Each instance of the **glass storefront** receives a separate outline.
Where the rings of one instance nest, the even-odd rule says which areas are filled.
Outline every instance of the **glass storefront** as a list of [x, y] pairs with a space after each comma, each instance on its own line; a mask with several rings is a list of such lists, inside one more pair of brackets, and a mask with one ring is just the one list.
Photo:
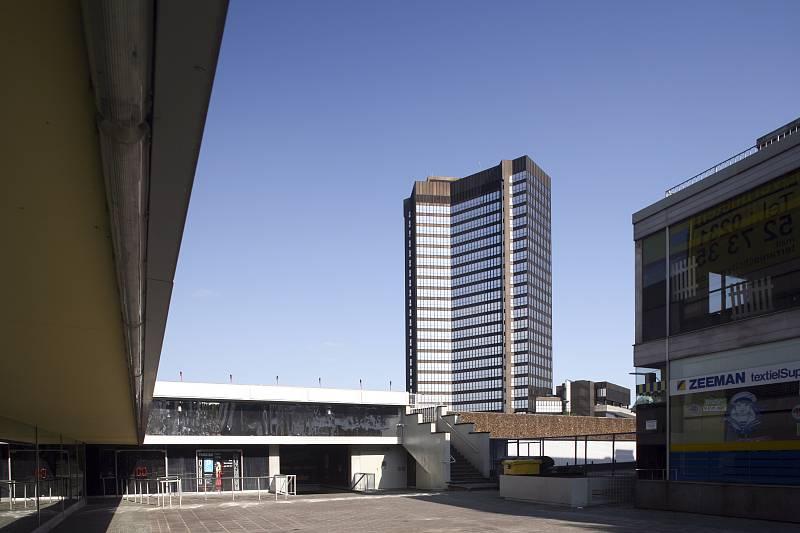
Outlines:
[[84, 445], [65, 436], [0, 417], [0, 436], [4, 437], [0, 445], [0, 528], [16, 531], [32, 531], [65, 512], [73, 505], [85, 499], [85, 452]]
[[225, 435], [248, 436], [397, 436], [397, 426], [401, 421], [401, 407], [331, 404], [305, 404], [228, 401], [154, 399], [146, 434], [153, 435], [180, 435], [213, 436]]
[[685, 480], [776, 484], [800, 484], [800, 360], [797, 356], [800, 340], [763, 345], [671, 362], [670, 403], [670, 467], [674, 479]]

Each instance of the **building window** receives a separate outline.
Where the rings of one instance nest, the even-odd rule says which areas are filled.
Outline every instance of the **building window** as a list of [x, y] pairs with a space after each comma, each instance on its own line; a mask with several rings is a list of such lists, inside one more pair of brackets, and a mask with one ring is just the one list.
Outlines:
[[795, 171], [697, 214], [670, 228], [670, 334], [676, 334], [800, 305], [800, 250], [797, 242], [800, 220], [800, 171]]
[[800, 220], [800, 170], [790, 173], [703, 211], [669, 227], [669, 257], [667, 261], [666, 231], [658, 232], [641, 240], [641, 338], [645, 341], [666, 337], [667, 264], [669, 272], [669, 334], [678, 334], [789, 308], [800, 306], [800, 249], [797, 242]]
[[641, 277], [642, 293], [642, 315], [641, 320], [643, 341], [663, 338], [666, 334], [666, 233], [662, 231], [642, 239], [642, 272]]

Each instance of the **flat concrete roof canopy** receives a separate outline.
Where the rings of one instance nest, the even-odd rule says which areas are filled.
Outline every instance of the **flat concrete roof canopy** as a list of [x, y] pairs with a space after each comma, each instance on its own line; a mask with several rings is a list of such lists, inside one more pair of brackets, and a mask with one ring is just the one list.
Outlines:
[[401, 391], [379, 391], [371, 390], [261, 385], [229, 384], [158, 381], [153, 395], [158, 398], [171, 399], [220, 400], [304, 403], [371, 405], [409, 406], [409, 393]]
[[[5, 129], [0, 144], [6, 148], [0, 162], [0, 241], [4, 243], [0, 272], [3, 304], [0, 308], [0, 416], [84, 442], [133, 443], [142, 441], [157, 370], [175, 271], [228, 5], [225, 0], [196, 3], [188, 0], [157, 2], [144, 0], [123, 5], [141, 14], [141, 20], [122, 19], [130, 33], [116, 31], [95, 12], [118, 10], [121, 4], [67, 0], [42, 6], [28, 2], [7, 2], [0, 5], [0, 31], [7, 40], [0, 54], [8, 76], [0, 90]], [[101, 99], [127, 91], [144, 93], [144, 122], [131, 125], [143, 134], [133, 142], [118, 139], [126, 133], [118, 123], [106, 130]], [[139, 159], [125, 158], [125, 169], [141, 179], [141, 197], [119, 191], [108, 171], [114, 155], [102, 138], [111, 131], [112, 141], [141, 145]], [[120, 75], [118, 86], [97, 87], [97, 54], [120, 54], [122, 66], [145, 63], [139, 56], [125, 53], [142, 47], [152, 52], [147, 60], [145, 80]], [[121, 208], [129, 207], [142, 218], [139, 227], [114, 215]], [[138, 302], [138, 324], [126, 319], [126, 301]], [[13, 423], [0, 422], [0, 435], [9, 438], [18, 433]], [[127, 277], [121, 271], [136, 247], [140, 252]], [[142, 27], [146, 43], [124, 41]], [[140, 342], [131, 342], [133, 330]]]

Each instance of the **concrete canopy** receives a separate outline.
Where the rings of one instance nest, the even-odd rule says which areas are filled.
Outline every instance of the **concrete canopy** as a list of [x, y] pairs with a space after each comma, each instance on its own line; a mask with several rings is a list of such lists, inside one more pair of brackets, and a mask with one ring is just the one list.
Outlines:
[[[135, 443], [142, 440], [161, 349], [171, 290], [219, 49], [227, 6], [223, 0], [198, 4], [184, 0], [143, 4], [150, 15], [152, 56], [150, 94], [147, 150], [140, 163], [145, 180], [144, 217], [148, 222], [140, 243], [145, 259], [134, 270], [142, 273], [132, 288], [119, 274], [124, 259], [115, 253], [115, 238], [121, 228], [109, 211], [133, 199], [109, 193], [98, 127], [97, 100], [86, 37], [92, 20], [75, 0], [42, 4], [38, 2], [7, 2], [0, 5], [0, 30], [4, 43], [0, 50], [5, 77], [0, 92], [4, 120], [0, 164], [0, 360], [0, 417], [84, 442]], [[140, 353], [130, 353], [121, 294], [138, 290], [142, 303], [143, 341]], [[0, 439], [21, 435], [20, 424], [0, 421]], [[84, 9], [93, 9], [104, 2], [86, 2]]]

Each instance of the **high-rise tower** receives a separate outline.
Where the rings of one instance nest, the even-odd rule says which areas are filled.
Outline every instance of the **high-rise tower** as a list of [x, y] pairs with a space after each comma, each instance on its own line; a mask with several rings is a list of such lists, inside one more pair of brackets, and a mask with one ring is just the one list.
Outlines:
[[552, 322], [550, 196], [550, 177], [526, 155], [463, 178], [432, 177], [415, 183], [411, 196], [404, 201], [406, 272], [406, 390], [463, 411], [532, 411], [536, 395], [552, 394]]

